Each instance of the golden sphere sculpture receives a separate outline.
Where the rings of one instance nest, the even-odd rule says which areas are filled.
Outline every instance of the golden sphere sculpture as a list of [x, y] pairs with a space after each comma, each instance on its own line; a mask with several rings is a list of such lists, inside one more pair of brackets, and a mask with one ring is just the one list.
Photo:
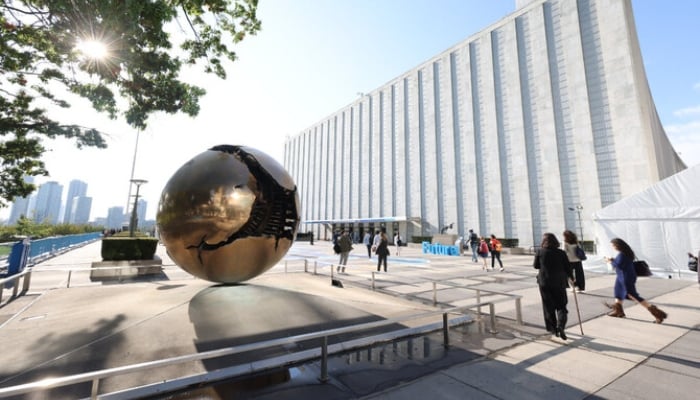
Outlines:
[[266, 271], [282, 259], [294, 242], [299, 223], [299, 200], [296, 185], [286, 170], [267, 154], [249, 147], [229, 145], [218, 145], [196, 156], [179, 168], [167, 183], [161, 194], [156, 220], [160, 239], [165, 246], [168, 254], [179, 267], [197, 277], [219, 283], [236, 283], [248, 280]]

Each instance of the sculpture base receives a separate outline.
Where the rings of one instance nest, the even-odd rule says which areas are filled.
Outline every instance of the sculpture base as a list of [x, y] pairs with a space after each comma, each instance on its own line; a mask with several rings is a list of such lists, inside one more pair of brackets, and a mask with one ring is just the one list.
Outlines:
[[91, 281], [114, 280], [119, 280], [128, 279], [151, 275], [156, 275], [163, 272], [162, 259], [157, 256], [150, 260], [134, 260], [110, 261], [92, 262], [90, 277]]

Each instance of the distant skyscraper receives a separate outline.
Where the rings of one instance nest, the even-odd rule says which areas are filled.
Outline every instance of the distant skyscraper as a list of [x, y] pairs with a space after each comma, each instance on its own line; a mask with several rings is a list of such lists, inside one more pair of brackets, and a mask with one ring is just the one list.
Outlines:
[[72, 219], [73, 199], [77, 197], [86, 196], [87, 189], [87, 185], [85, 182], [78, 180], [72, 180], [69, 185], [68, 193], [67, 194], [65, 204], [65, 211], [63, 221], [65, 223], [71, 223]]
[[92, 198], [84, 196], [78, 196], [73, 198], [71, 205], [70, 219], [64, 222], [75, 224], [87, 224], [89, 220], [91, 208]]
[[[29, 217], [29, 202], [30, 196], [26, 197], [16, 198], [13, 203], [8, 221], [9, 225], [15, 224], [21, 216]], [[34, 178], [30, 176], [25, 176], [24, 178], [25, 182], [30, 183], [34, 183]]]
[[106, 228], [111, 229], [118, 229], [122, 228], [122, 224], [125, 222], [125, 218], [124, 211], [123, 207], [111, 207], [108, 211], [107, 221], [106, 224]]
[[47, 222], [51, 224], [55, 224], [58, 222], [62, 196], [62, 185], [61, 185], [54, 181], [50, 181], [40, 185], [36, 201], [36, 206], [34, 216], [34, 220], [38, 222]]
[[147, 201], [143, 199], [139, 199], [138, 201], [137, 208], [137, 215], [138, 225], [139, 227], [143, 227], [146, 219], [147, 203]]

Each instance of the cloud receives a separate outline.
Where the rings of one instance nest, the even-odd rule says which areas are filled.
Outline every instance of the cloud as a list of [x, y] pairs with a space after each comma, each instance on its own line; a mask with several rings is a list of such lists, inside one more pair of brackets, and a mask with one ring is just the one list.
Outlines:
[[693, 86], [693, 89], [696, 90], [700, 91], [700, 82], [697, 82], [699, 83], [695, 83]]
[[687, 107], [673, 112], [674, 116], [679, 117], [685, 117], [695, 115], [700, 115], [700, 105], [692, 107]]
[[685, 163], [689, 166], [700, 164], [700, 119], [686, 123], [678, 124], [671, 124], [663, 126], [673, 146]]

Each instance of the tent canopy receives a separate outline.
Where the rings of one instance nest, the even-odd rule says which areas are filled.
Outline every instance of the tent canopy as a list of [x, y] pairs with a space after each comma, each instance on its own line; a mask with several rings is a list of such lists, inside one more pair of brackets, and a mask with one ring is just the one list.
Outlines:
[[700, 163], [665, 179], [643, 191], [612, 204], [592, 215], [595, 222], [596, 238], [600, 254], [614, 256], [614, 251], [609, 244], [611, 239], [618, 237], [626, 241], [632, 248], [639, 259], [646, 260], [653, 270], [664, 272], [687, 271], [688, 253], [697, 254], [700, 249]]

